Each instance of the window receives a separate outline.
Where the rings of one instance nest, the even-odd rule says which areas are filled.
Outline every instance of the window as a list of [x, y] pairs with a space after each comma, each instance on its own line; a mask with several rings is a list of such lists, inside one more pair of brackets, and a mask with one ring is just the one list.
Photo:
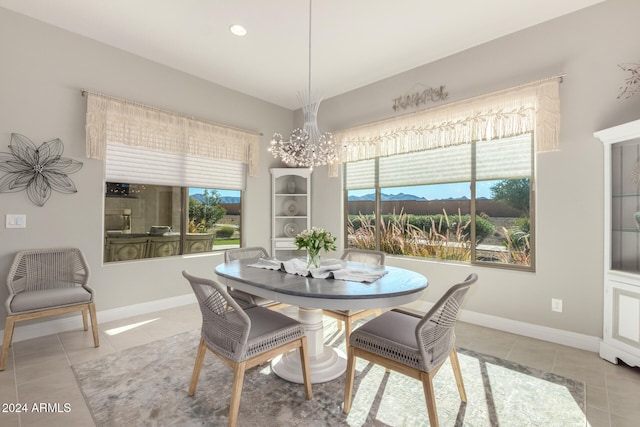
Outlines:
[[86, 129], [87, 157], [105, 161], [104, 261], [108, 262], [203, 252], [239, 245], [241, 220], [240, 209], [246, 174], [254, 176], [258, 173], [259, 133], [201, 120], [185, 115], [125, 100], [82, 90], [87, 97]]
[[[563, 76], [556, 76], [510, 88], [334, 132], [334, 139], [342, 146], [341, 161], [344, 165], [347, 246], [352, 246], [374, 241], [377, 248], [397, 254], [455, 260], [487, 265], [535, 270], [534, 165], [535, 153], [559, 150], [560, 95], [559, 86]], [[358, 206], [355, 197], [374, 197], [368, 206]], [[372, 225], [363, 229], [362, 223]]]
[[107, 143], [104, 227], [104, 262], [112, 262], [209, 252], [239, 246], [241, 218], [240, 212], [241, 196], [245, 181], [245, 167], [242, 163], [198, 157], [177, 153], [169, 153], [115, 143]]
[[533, 192], [530, 184], [533, 180], [533, 142], [531, 132], [516, 137], [477, 142], [347, 163], [344, 168], [346, 207], [346, 246], [381, 250], [393, 254], [533, 269]]
[[[210, 188], [194, 188], [148, 184], [135, 184], [106, 182], [104, 222], [105, 228], [104, 262], [112, 262], [209, 252], [239, 246], [241, 217], [240, 218], [241, 192], [237, 190], [222, 190]], [[185, 220], [182, 213], [186, 212]]]

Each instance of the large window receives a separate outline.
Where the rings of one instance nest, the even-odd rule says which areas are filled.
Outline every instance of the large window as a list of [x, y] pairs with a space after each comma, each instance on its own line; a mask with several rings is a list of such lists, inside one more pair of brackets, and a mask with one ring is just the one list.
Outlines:
[[86, 131], [87, 157], [105, 161], [104, 261], [110, 262], [208, 252], [240, 245], [240, 202], [246, 175], [255, 176], [258, 171], [259, 133], [197, 119], [187, 115], [83, 90], [87, 98]]
[[478, 142], [347, 163], [344, 168], [346, 207], [346, 246], [382, 250], [391, 254], [533, 269], [533, 174], [532, 136], [528, 133], [517, 137]]
[[138, 184], [106, 182], [104, 223], [105, 227], [104, 262], [112, 262], [209, 252], [240, 246], [240, 219], [241, 191], [210, 188], [181, 187], [150, 184]]

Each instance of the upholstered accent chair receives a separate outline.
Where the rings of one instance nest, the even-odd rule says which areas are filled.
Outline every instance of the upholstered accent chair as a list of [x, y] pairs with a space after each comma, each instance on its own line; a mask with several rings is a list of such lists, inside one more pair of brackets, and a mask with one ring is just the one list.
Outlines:
[[94, 302], [94, 292], [88, 285], [90, 272], [85, 258], [78, 248], [54, 248], [19, 251], [15, 256], [7, 277], [8, 297], [5, 304], [7, 314], [0, 360], [0, 371], [6, 369], [6, 362], [12, 341], [15, 322], [62, 314], [81, 310], [84, 330], [88, 330], [87, 313], [91, 318], [94, 346], [99, 347], [98, 327]]
[[[193, 276], [184, 271], [183, 275], [189, 282], [197, 298], [203, 318], [200, 341], [188, 393], [189, 397], [195, 394], [199, 376], [207, 349], [216, 355], [233, 368], [234, 372], [228, 422], [228, 426], [237, 426], [241, 394], [245, 371], [293, 349], [299, 349], [305, 390], [307, 401], [313, 397], [308, 359], [307, 341], [304, 328], [299, 322], [283, 314], [258, 306], [243, 309], [227, 292], [224, 286], [214, 281]], [[221, 384], [211, 384], [210, 387], [221, 387]]]
[[[280, 309], [289, 305], [287, 304], [281, 303], [232, 288], [228, 288], [229, 293], [242, 307], [249, 307], [253, 305], [257, 305], [271, 309]], [[240, 248], [229, 249], [225, 251], [224, 258], [226, 263], [235, 260], [241, 259], [264, 258], [270, 257], [268, 253], [263, 247], [242, 247]]]
[[431, 427], [438, 427], [438, 420], [432, 380], [448, 357], [450, 359], [461, 400], [465, 403], [467, 399], [455, 345], [455, 337], [454, 328], [461, 305], [469, 289], [477, 280], [477, 274], [470, 274], [464, 282], [452, 286], [423, 317], [404, 311], [394, 309], [379, 316], [356, 329], [351, 336], [348, 354], [343, 413], [349, 413], [351, 407], [355, 370], [356, 358], [361, 358], [414, 378], [422, 382]]
[[[348, 349], [350, 336], [353, 327], [353, 323], [356, 321], [374, 314], [381, 315], [381, 309], [369, 309], [367, 310], [323, 310], [323, 314], [338, 320], [338, 330], [342, 329], [344, 323], [345, 339], [345, 343]], [[357, 249], [345, 249], [341, 257], [342, 260], [358, 262], [377, 265], [384, 265], [385, 261], [385, 253], [380, 251]]]

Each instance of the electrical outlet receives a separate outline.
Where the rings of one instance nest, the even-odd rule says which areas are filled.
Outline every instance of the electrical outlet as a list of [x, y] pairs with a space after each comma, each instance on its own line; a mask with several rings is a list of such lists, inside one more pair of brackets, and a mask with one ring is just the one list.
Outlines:
[[552, 298], [551, 303], [551, 310], [555, 312], [562, 312], [563, 310], [563, 301], [560, 299], [558, 299]]

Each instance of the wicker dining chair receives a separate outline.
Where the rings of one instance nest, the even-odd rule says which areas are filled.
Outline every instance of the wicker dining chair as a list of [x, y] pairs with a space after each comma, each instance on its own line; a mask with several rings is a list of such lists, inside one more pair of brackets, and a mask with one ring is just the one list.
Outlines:
[[[193, 276], [184, 271], [183, 275], [189, 282], [197, 298], [203, 318], [201, 336], [188, 393], [189, 397], [194, 395], [207, 348], [234, 369], [228, 425], [235, 426], [238, 420], [239, 407], [245, 371], [293, 349], [299, 349], [305, 392], [307, 400], [312, 399], [312, 389], [306, 337], [304, 327], [297, 321], [283, 314], [258, 306], [243, 309], [227, 292], [224, 286], [214, 281]], [[213, 384], [215, 388], [221, 384]]]
[[8, 297], [5, 304], [7, 314], [0, 360], [0, 371], [4, 370], [12, 341], [15, 322], [62, 314], [81, 310], [84, 330], [88, 330], [87, 314], [90, 315], [95, 348], [99, 346], [99, 340], [93, 289], [88, 286], [90, 272], [85, 258], [78, 248], [54, 248], [19, 251], [15, 256], [7, 277]]
[[[380, 315], [381, 309], [353, 310], [328, 310], [324, 309], [323, 314], [329, 317], [336, 319], [338, 324], [338, 330], [341, 330], [344, 322], [345, 340], [345, 344], [348, 349], [350, 336], [352, 331], [354, 322], [361, 319], [369, 316], [373, 314]], [[380, 251], [357, 249], [345, 249], [341, 257], [342, 260], [358, 262], [377, 265], [385, 265], [385, 253]]]
[[[244, 308], [256, 305], [268, 308], [273, 310], [277, 310], [288, 306], [288, 304], [282, 303], [255, 295], [236, 289], [228, 287], [228, 293]], [[270, 257], [268, 253], [263, 247], [242, 247], [226, 250], [224, 255], [225, 263], [235, 260], [243, 259], [264, 258]]]
[[377, 317], [355, 330], [352, 334], [348, 354], [343, 412], [348, 414], [351, 408], [356, 358], [361, 358], [422, 381], [430, 425], [438, 427], [438, 420], [432, 380], [447, 358], [450, 359], [460, 398], [465, 403], [467, 399], [455, 345], [455, 337], [454, 328], [460, 308], [468, 290], [478, 280], [475, 273], [468, 276], [465, 281], [451, 287], [429, 311], [422, 317], [400, 310], [392, 310]]

